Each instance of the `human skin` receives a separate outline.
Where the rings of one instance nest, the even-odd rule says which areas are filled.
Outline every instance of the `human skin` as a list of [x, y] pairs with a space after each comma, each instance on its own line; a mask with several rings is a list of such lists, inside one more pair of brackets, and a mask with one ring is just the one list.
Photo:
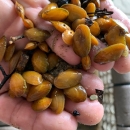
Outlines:
[[[81, 103], [74, 103], [67, 99], [65, 109], [61, 114], [55, 114], [49, 109], [42, 112], [37, 112], [33, 111], [31, 107], [31, 103], [28, 103], [25, 99], [21, 98], [14, 99], [9, 97], [8, 92], [7, 94], [8, 88], [8, 81], [0, 91], [0, 120], [8, 124], [20, 129], [25, 130], [76, 130], [77, 128], [78, 122], [83, 124], [90, 125], [94, 125], [100, 122], [102, 118], [104, 113], [104, 109], [102, 104], [97, 101], [91, 101], [88, 99]], [[2, 18], [0, 21], [0, 36], [5, 35], [8, 39], [12, 36], [16, 36], [22, 34], [24, 30], [23, 23], [21, 19], [17, 14], [14, 9], [14, 4], [15, 0], [0, 0], [0, 18]], [[24, 6], [26, 16], [33, 21], [36, 27], [50, 31], [54, 30], [50, 23], [49, 23], [38, 17], [38, 14], [42, 8], [46, 6], [50, 2], [46, 0], [16, 0]], [[80, 62], [80, 57], [76, 55], [73, 51], [71, 47], [67, 47], [63, 42], [61, 38], [61, 34], [57, 31], [53, 31], [51, 37], [47, 41], [48, 45], [50, 46], [54, 52], [70, 64], [75, 65]], [[82, 70], [83, 76], [81, 83], [85, 88], [89, 96], [90, 95], [95, 93], [94, 89], [98, 89], [103, 90], [104, 88], [103, 84], [100, 78], [94, 74], [88, 73]], [[115, 71], [117, 68], [119, 73], [125, 73], [130, 71], [130, 67], [128, 64], [130, 61], [130, 55], [124, 59], [120, 58], [117, 62], [111, 63], [104, 65], [93, 65], [96, 69], [105, 71], [111, 69], [114, 65]], [[115, 7], [110, 0], [106, 0], [101, 3], [101, 8], [107, 8], [114, 11], [113, 17], [120, 19], [123, 23], [127, 25], [130, 31], [130, 22], [126, 16]], [[17, 40], [16, 45], [17, 49], [23, 48], [27, 42], [27, 39], [22, 39], [18, 41]], [[8, 72], [8, 63], [3, 62], [2, 60], [1, 64], [4, 68], [7, 74]], [[72, 113], [76, 108], [79, 111], [81, 115], [76, 117], [73, 116]], [[56, 46], [52, 48], [52, 43], [57, 37]], [[116, 68], [117, 64], [121, 64], [125, 62], [123, 67], [117, 67]], [[2, 81], [2, 76], [0, 73], [0, 78]], [[60, 47], [64, 45], [64, 47]], [[115, 15], [118, 14], [118, 18], [117, 15]], [[67, 48], [67, 54], [66, 50]]]

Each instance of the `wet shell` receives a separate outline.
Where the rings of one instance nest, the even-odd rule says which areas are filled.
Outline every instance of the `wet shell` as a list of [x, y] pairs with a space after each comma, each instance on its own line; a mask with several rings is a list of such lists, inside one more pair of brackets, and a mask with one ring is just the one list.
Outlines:
[[108, 33], [104, 36], [106, 41], [108, 45], [113, 45], [111, 44], [119, 43], [126, 44], [125, 36], [125, 32], [124, 29], [123, 29], [119, 26], [118, 25], [111, 27], [111, 28]]
[[125, 34], [126, 43], [130, 51], [130, 34]]
[[81, 60], [82, 66], [84, 70], [86, 70], [90, 69], [91, 65], [91, 60], [89, 56], [85, 56], [87, 57], [83, 57]]
[[66, 30], [70, 30], [70, 27], [66, 24], [64, 22], [56, 21], [51, 21], [52, 25], [60, 32], [62, 33]]
[[53, 21], [62, 21], [66, 19], [69, 14], [69, 13], [66, 9], [62, 8], [56, 8], [48, 10], [47, 10], [42, 13], [42, 17], [44, 20]]
[[30, 28], [34, 28], [34, 26], [33, 22], [29, 19], [24, 19], [23, 22], [25, 27], [29, 29]]
[[10, 79], [9, 86], [9, 93], [11, 97], [19, 97], [23, 96], [26, 92], [27, 88], [26, 82], [22, 76], [22, 75], [16, 72], [14, 73], [13, 73]]
[[43, 76], [43, 78], [47, 80], [53, 84], [54, 84], [54, 78], [51, 74], [47, 73], [45, 73], [41, 76]]
[[15, 9], [18, 15], [23, 19], [24, 19], [25, 12], [23, 6], [19, 3], [16, 1], [15, 4]]
[[49, 62], [48, 70], [51, 70], [55, 68], [59, 61], [59, 57], [54, 53], [50, 53], [48, 56], [48, 64]]
[[48, 38], [50, 37], [50, 33], [49, 32], [45, 30], [41, 30], [37, 28], [31, 28], [26, 30], [25, 29], [24, 36], [26, 37], [31, 41], [39, 42], [43, 42], [44, 41]]
[[74, 41], [73, 42], [74, 31], [72, 30], [65, 30], [62, 34], [62, 40], [63, 40], [65, 44], [70, 45], [72, 45]]
[[46, 52], [44, 52], [39, 49], [37, 50], [33, 53], [32, 59], [31, 59], [34, 70], [40, 73], [45, 73], [48, 69], [49, 63], [48, 62], [47, 55], [44, 53]]
[[12, 57], [14, 53], [15, 49], [15, 44], [9, 44], [7, 47], [4, 55], [4, 59], [6, 62], [10, 60]]
[[103, 64], [113, 61], [115, 61], [120, 58], [124, 51], [126, 47], [124, 44], [120, 43], [116, 44], [114, 44], [105, 48], [98, 52], [94, 58], [94, 62], [101, 64]]
[[80, 0], [71, 0], [71, 4], [78, 5], [76, 6], [81, 6], [81, 4]]
[[50, 98], [51, 97], [52, 98], [52, 102], [50, 106], [51, 110], [53, 110], [56, 114], [60, 114], [64, 109], [65, 103], [65, 97], [63, 91], [56, 88], [55, 87], [52, 91]]
[[91, 35], [90, 30], [88, 26], [83, 24], [81, 24], [76, 28], [73, 38], [74, 38], [73, 49], [75, 53], [81, 57], [83, 57], [87, 56], [90, 51], [91, 47]]
[[91, 45], [98, 45], [99, 43], [97, 38], [93, 35], [91, 35]]
[[76, 70], [72, 69], [69, 69], [65, 71], [60, 73], [59, 74], [54, 80], [54, 84], [57, 88], [62, 89], [69, 88], [74, 86], [78, 84], [80, 81], [82, 77], [82, 74]]
[[51, 3], [46, 6], [40, 11], [38, 15], [41, 17], [42, 17], [42, 13], [45, 11], [50, 10], [56, 8], [58, 8], [57, 4], [53, 2], [54, 3]]
[[40, 73], [33, 71], [26, 71], [22, 74], [23, 76], [23, 77], [26, 81], [28, 83], [32, 85], [38, 85], [42, 83], [43, 81], [42, 75]]
[[3, 58], [5, 53], [7, 44], [7, 40], [5, 36], [2, 36], [0, 39], [0, 60], [1, 62]]
[[96, 7], [94, 3], [89, 3], [85, 9], [86, 10], [89, 17], [93, 17], [95, 13], [96, 9]]
[[79, 84], [75, 86], [70, 88], [64, 89], [64, 94], [71, 100], [75, 102], [82, 102], [86, 100], [87, 96], [86, 90], [83, 88], [84, 87]]
[[74, 21], [77, 19], [86, 18], [88, 17], [86, 11], [82, 8], [76, 5], [72, 4], [65, 4], [61, 7], [64, 8], [67, 10], [68, 10], [69, 14], [68, 18], [67, 16], [67, 21], [73, 22]]
[[27, 98], [28, 101], [34, 101], [39, 99], [47, 95], [50, 91], [52, 87], [52, 85], [49, 81], [45, 80], [42, 82], [42, 83], [36, 86], [31, 86], [28, 93]]
[[44, 41], [44, 42], [38, 44], [38, 47], [43, 51], [47, 53], [50, 51], [48, 44]]
[[32, 105], [32, 109], [36, 111], [42, 111], [48, 108], [50, 105], [52, 101], [52, 99], [47, 97], [44, 97], [40, 99], [33, 102]]
[[100, 34], [100, 29], [99, 24], [95, 21], [93, 21], [93, 23], [90, 27], [90, 31], [92, 35], [97, 36]]
[[17, 51], [19, 52], [16, 52], [10, 60], [9, 63], [9, 72], [12, 73], [15, 69], [19, 60], [22, 53], [22, 51]]
[[29, 42], [29, 44], [28, 42], [24, 48], [26, 50], [32, 50], [36, 48], [37, 47], [37, 43], [35, 42]]

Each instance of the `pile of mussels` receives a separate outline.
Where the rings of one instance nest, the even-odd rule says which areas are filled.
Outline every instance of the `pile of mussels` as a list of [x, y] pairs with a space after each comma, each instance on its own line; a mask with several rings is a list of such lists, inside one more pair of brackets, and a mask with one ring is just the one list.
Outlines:
[[[11, 37], [9, 42], [7, 45], [7, 40], [5, 36], [0, 38], [0, 52], [1, 50], [0, 60], [4, 59], [7, 62], [9, 62], [9, 68], [11, 74], [7, 75], [1, 65], [0, 68], [4, 78], [0, 85], [1, 88], [10, 77], [9, 86], [9, 95], [12, 97], [24, 97], [27, 101], [32, 102], [32, 108], [37, 111], [41, 111], [48, 108], [52, 109], [56, 114], [60, 113], [64, 110], [65, 102], [65, 97], [66, 97], [75, 102], [82, 102], [86, 100], [87, 96], [87, 92], [84, 88], [80, 83], [82, 78], [82, 74], [77, 70], [81, 69], [86, 70], [90, 69], [91, 65], [91, 59], [89, 56], [90, 51], [93, 46], [98, 46], [99, 42], [98, 42], [97, 38], [106, 42], [107, 46], [99, 51], [94, 58], [94, 62], [101, 64], [105, 64], [112, 61], [116, 61], [118, 59], [122, 56], [127, 56], [129, 52], [130, 46], [130, 35], [126, 27], [120, 22], [112, 18], [111, 17], [112, 11], [107, 11], [106, 9], [100, 10], [100, 0], [51, 0], [50, 3], [39, 12], [38, 16], [48, 21], [53, 25], [55, 29], [62, 33], [62, 38], [65, 44], [72, 47], [74, 51], [77, 55], [81, 57], [81, 64], [74, 66], [70, 65], [54, 53], [48, 45], [47, 46], [46, 40], [52, 35], [46, 30], [42, 30], [35, 28], [33, 22], [25, 17], [24, 9], [22, 5], [17, 2], [15, 3], [15, 7], [16, 11], [21, 18], [26, 29], [22, 36]], [[27, 38], [30, 42], [26, 44], [23, 50], [16, 51], [15, 46], [15, 41], [22, 38]], [[102, 95], [93, 95], [89, 97], [92, 100], [96, 100]]]

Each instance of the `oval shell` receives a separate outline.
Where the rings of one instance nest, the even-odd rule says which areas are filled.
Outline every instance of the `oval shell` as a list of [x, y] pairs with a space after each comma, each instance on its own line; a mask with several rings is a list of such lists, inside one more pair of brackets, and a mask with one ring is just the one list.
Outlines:
[[44, 11], [42, 14], [42, 18], [45, 20], [52, 21], [62, 21], [66, 19], [69, 14], [69, 13], [66, 9], [62, 8], [55, 8], [53, 9]]
[[43, 81], [42, 75], [40, 73], [33, 71], [26, 71], [22, 74], [23, 78], [27, 81], [26, 82], [32, 85], [38, 85], [42, 83]]
[[75, 102], [82, 102], [86, 100], [87, 96], [86, 90], [83, 88], [84, 87], [79, 84], [75, 86], [70, 88], [64, 89], [64, 94], [71, 100]]
[[27, 87], [25, 79], [22, 77], [22, 75], [16, 72], [15, 73], [14, 72], [10, 78], [9, 87], [9, 92], [10, 96], [15, 97], [20, 97], [24, 95], [26, 93]]
[[50, 97], [52, 98], [52, 102], [50, 106], [51, 110], [52, 110], [57, 114], [61, 113], [64, 109], [65, 103], [65, 97], [63, 91], [59, 89], [55, 88], [52, 90], [51, 96]]
[[54, 84], [57, 88], [62, 89], [69, 88], [74, 86], [78, 84], [80, 81], [82, 77], [82, 74], [76, 70], [72, 69], [69, 69], [65, 71], [60, 73], [59, 74], [54, 80]]
[[94, 58], [94, 62], [101, 64], [110, 63], [108, 62], [115, 61], [120, 58], [124, 51], [126, 47], [127, 46], [121, 43], [117, 43], [119, 44], [114, 44], [103, 49], [96, 54]]
[[61, 6], [63, 8], [67, 10], [68, 10], [69, 14], [67, 18], [67, 21], [72, 22], [76, 20], [77, 19], [85, 18], [88, 17], [86, 11], [82, 8], [76, 5], [72, 4], [63, 4], [65, 5]]
[[75, 31], [73, 38], [74, 38], [73, 49], [75, 53], [81, 57], [84, 57], [88, 55], [90, 51], [91, 47], [91, 35], [90, 30], [88, 26], [83, 24], [82, 24], [78, 25], [78, 26]]
[[47, 95], [50, 91], [52, 87], [52, 85], [49, 81], [45, 80], [42, 82], [42, 83], [36, 86], [31, 86], [28, 93], [27, 98], [28, 101], [34, 101], [39, 99]]
[[44, 97], [40, 99], [33, 102], [32, 105], [33, 110], [38, 111], [42, 111], [48, 108], [50, 105], [52, 101], [52, 99], [47, 97]]

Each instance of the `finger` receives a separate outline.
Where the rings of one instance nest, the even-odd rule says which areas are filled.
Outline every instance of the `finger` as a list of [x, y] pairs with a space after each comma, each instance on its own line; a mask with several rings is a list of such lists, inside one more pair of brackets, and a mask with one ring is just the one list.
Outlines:
[[[69, 111], [67, 112], [73, 113], [74, 110], [76, 110], [81, 114], [78, 116], [76, 116], [77, 121], [80, 123], [87, 125], [94, 125], [100, 122], [103, 116], [104, 110], [102, 104], [99, 103], [98, 100], [92, 101], [91, 102], [89, 98], [87, 99], [83, 102], [77, 103], [75, 103], [68, 99], [66, 101], [65, 110]], [[93, 94], [97, 94], [96, 93], [95, 89], [102, 90], [103, 92], [104, 88], [103, 83], [99, 77], [93, 74], [88, 74], [82, 71], [81, 70], [82, 76], [81, 85], [86, 89], [87, 95], [88, 97]]]
[[117, 72], [121, 74], [126, 74], [124, 73], [130, 72], [130, 55], [129, 53], [128, 57], [122, 57], [116, 61], [114, 66], [113, 69]]
[[111, 1], [113, 0], [104, 0], [106, 1], [101, 1], [101, 9], [104, 9], [105, 8], [110, 11], [113, 11], [112, 17], [116, 19], [118, 19], [126, 25], [129, 31], [130, 31], [130, 20], [128, 18], [121, 10], [114, 6], [113, 2]]
[[96, 75], [94, 74], [87, 73], [84, 71], [80, 71], [82, 74], [81, 85], [86, 89], [88, 97], [89, 96], [93, 94], [96, 94], [96, 90], [95, 92], [96, 89], [101, 90], [103, 91], [104, 89], [103, 81]]
[[[55, 114], [49, 110], [48, 110], [41, 112], [36, 112], [32, 110], [31, 105], [31, 104], [20, 98], [14, 99], [11, 98], [7, 95], [9, 94], [4, 94], [0, 96], [0, 105], [2, 106], [0, 112], [0, 120], [4, 122], [20, 129], [27, 130], [34, 130], [32, 129], [39, 130], [44, 130], [42, 129], [49, 130], [65, 130], [67, 129], [72, 130], [76, 130], [77, 126], [77, 123], [74, 117], [70, 114], [66, 112], [65, 111], [60, 114]], [[67, 124], [66, 126], [65, 128], [65, 124]]]
[[76, 116], [77, 122], [78, 122], [85, 125], [95, 125], [99, 123], [103, 117], [104, 111], [103, 105], [98, 102], [97, 100], [95, 101], [91, 101], [88, 99], [87, 99], [83, 102], [79, 103], [75, 103], [70, 100], [66, 100], [66, 104], [65, 108], [68, 112], [73, 113], [74, 109], [75, 110], [78, 112], [79, 112], [80, 115]]

